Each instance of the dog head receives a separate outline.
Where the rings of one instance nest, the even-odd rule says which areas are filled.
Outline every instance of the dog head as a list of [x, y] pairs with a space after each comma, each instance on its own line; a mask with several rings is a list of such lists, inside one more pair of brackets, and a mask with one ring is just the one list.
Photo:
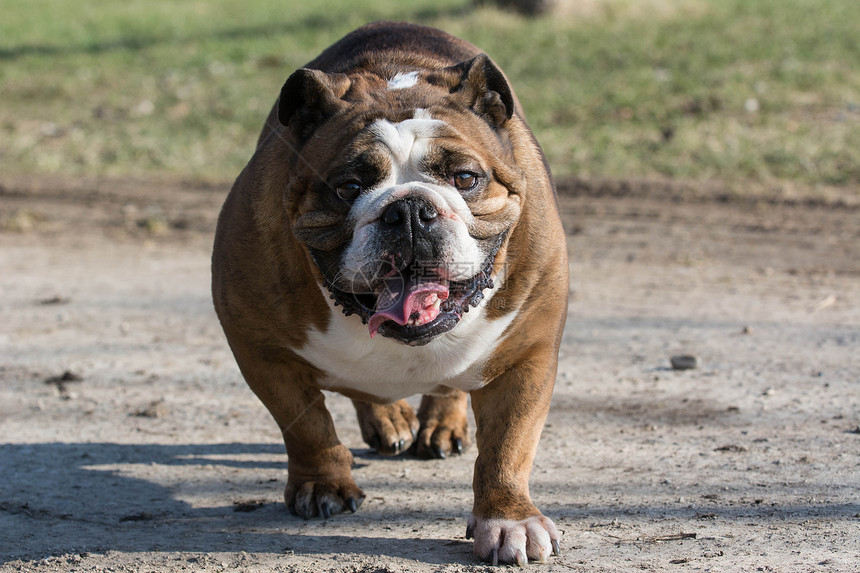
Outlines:
[[481, 302], [485, 289], [492, 289], [498, 270], [496, 257], [519, 218], [525, 177], [516, 159], [523, 142], [523, 124], [514, 113], [514, 97], [504, 76], [488, 58], [481, 54], [470, 61], [444, 68], [358, 66], [348, 73], [327, 73], [310, 69], [297, 70], [284, 84], [276, 111], [283, 127], [269, 136], [284, 138], [290, 150], [290, 179], [287, 185], [286, 206], [295, 237], [305, 244], [335, 302], [368, 325], [371, 337], [378, 334], [412, 345], [425, 344], [455, 327], [465, 311]]

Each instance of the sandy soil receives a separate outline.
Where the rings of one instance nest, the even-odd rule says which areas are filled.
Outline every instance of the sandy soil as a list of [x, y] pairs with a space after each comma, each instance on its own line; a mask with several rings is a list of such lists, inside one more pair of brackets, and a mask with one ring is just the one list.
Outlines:
[[[742, 200], [672, 185], [567, 182], [560, 200], [568, 231], [573, 283], [557, 388], [532, 476], [532, 497], [563, 531], [562, 556], [539, 568], [548, 571], [859, 571], [860, 561], [860, 212], [855, 202]], [[241, 379], [215, 319], [208, 292], [210, 241], [225, 187], [201, 188], [174, 182], [5, 179], [0, 184], [0, 571], [330, 571], [362, 573], [490, 570], [475, 560], [464, 534], [475, 450], [443, 462], [380, 458], [363, 444], [348, 400], [327, 396], [342, 439], [356, 455], [355, 478], [369, 496], [358, 514], [311, 522], [289, 516], [281, 503], [286, 461], [275, 425]], [[697, 357], [697, 369], [673, 371], [669, 358], [684, 353]]]

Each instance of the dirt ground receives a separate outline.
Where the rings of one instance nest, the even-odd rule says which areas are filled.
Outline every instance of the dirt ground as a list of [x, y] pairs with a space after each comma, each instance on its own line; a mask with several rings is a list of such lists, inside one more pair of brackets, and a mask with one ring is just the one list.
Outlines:
[[[560, 185], [572, 267], [571, 303], [554, 399], [532, 475], [531, 496], [563, 531], [562, 556], [532, 568], [553, 571], [860, 571], [860, 208], [855, 200], [738, 199], [711, 189], [671, 184], [572, 181]], [[215, 318], [209, 295], [209, 254], [214, 223], [227, 186], [196, 186], [175, 182], [0, 178], [0, 571], [131, 571], [462, 572], [492, 570], [476, 561], [464, 536], [475, 450], [445, 461], [381, 458], [363, 444], [348, 400], [326, 395], [342, 440], [356, 455], [355, 477], [368, 496], [359, 513], [306, 522], [289, 515], [280, 501], [286, 476], [283, 449], [275, 424], [241, 379]], [[697, 357], [696, 369], [672, 370], [670, 358], [684, 353]]]

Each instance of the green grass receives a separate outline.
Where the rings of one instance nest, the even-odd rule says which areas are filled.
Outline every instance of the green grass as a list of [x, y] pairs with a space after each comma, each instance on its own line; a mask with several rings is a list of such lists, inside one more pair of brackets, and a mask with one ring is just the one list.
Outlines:
[[171, 176], [219, 181], [232, 179], [248, 159], [263, 120], [286, 76], [350, 29], [374, 19], [404, 19], [441, 27], [482, 47], [499, 62], [511, 78], [556, 174], [608, 177], [668, 177], [690, 179], [719, 179], [740, 188], [749, 183], [783, 186], [856, 188], [860, 182], [860, 2], [853, 0], [563, 0], [560, 11], [546, 18], [528, 19], [487, 8], [474, 9], [466, 0], [371, 1], [359, 4], [336, 0], [273, 3], [230, 0], [81, 0], [5, 0], [0, 35], [0, 173], [95, 174], [109, 176]]

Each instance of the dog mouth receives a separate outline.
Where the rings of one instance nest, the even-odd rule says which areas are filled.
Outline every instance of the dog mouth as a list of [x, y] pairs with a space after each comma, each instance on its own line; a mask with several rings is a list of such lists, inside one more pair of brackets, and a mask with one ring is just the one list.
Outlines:
[[336, 306], [341, 306], [345, 316], [357, 315], [368, 328], [370, 337], [374, 337], [378, 334], [414, 346], [420, 346], [428, 343], [438, 336], [453, 329], [470, 309], [479, 305], [484, 298], [484, 291], [495, 287], [492, 275], [496, 255], [502, 243], [501, 239], [485, 260], [480, 270], [470, 278], [462, 281], [447, 281], [428, 271], [425, 265], [415, 265], [397, 272], [391, 272], [373, 282], [372, 292], [362, 293], [346, 292], [326, 283]]
[[435, 321], [442, 312], [442, 304], [449, 298], [451, 291], [447, 284], [431, 280], [417, 280], [413, 277], [405, 278], [399, 273], [385, 279], [380, 290], [376, 295], [376, 300], [373, 314], [369, 318], [369, 334], [373, 338], [381, 326], [388, 322], [392, 322], [402, 327], [422, 327]]

